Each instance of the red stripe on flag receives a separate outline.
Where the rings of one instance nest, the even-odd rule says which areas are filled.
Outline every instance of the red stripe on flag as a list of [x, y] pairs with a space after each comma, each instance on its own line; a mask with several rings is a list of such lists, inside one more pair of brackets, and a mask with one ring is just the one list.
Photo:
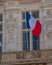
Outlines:
[[39, 36], [41, 32], [42, 28], [42, 27], [41, 23], [37, 20], [36, 21], [36, 25], [32, 31], [32, 34], [35, 36]]

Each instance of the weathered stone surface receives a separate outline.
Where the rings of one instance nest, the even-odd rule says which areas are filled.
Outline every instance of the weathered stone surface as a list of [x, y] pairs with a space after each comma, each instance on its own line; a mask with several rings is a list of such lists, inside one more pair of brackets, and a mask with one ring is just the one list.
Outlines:
[[[2, 63], [9, 63], [14, 64], [12, 63], [16, 64], [14, 63], [19, 64], [23, 64], [26, 63], [24, 64], [29, 63], [39, 63], [42, 62], [40, 63], [46, 62], [46, 63], [50, 62], [48, 63], [52, 62], [52, 50], [43, 50], [45, 51], [42, 50], [40, 51], [31, 51], [27, 52], [29, 51], [24, 51], [14, 52], [2, 53]], [[1, 62], [1, 61], [0, 60], [0, 62]]]

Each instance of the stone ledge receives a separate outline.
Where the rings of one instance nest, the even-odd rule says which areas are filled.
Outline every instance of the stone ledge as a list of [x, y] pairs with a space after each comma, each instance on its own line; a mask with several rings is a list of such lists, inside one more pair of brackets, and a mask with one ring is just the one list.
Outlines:
[[23, 51], [11, 52], [0, 53], [0, 63], [9, 63], [16, 64], [14, 63], [19, 64], [32, 63], [41, 63], [48, 62], [52, 62], [52, 50], [42, 50], [38, 51]]

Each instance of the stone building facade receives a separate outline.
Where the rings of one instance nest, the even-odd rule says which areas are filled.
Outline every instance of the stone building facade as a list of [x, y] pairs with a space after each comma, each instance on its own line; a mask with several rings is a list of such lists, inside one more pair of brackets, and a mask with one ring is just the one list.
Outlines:
[[[46, 50], [50, 51], [47, 49], [52, 49], [52, 0], [0, 0], [0, 46], [1, 50], [0, 51], [2, 51], [3, 55], [4, 53], [10, 53], [13, 52], [11, 53], [18, 51], [29, 51], [40, 50], [44, 51], [42, 50]], [[33, 37], [32, 33], [31, 33], [30, 29], [27, 29], [26, 27], [25, 12], [27, 11], [37, 19], [41, 22], [42, 26], [42, 31], [39, 37]], [[36, 62], [35, 60], [35, 64], [33, 65], [37, 65], [39, 65], [39, 64], [40, 63], [40, 64], [41, 65], [52, 65], [52, 59], [49, 61], [51, 62], [45, 63], [45, 60], [44, 62], [40, 62], [38, 63], [38, 64]], [[5, 60], [4, 57], [5, 59], [4, 55], [3, 56], [2, 58]], [[32, 62], [29, 64], [34, 64]], [[31, 53], [30, 51], [29, 55]], [[44, 53], [43, 51], [42, 54]], [[51, 50], [50, 52], [52, 52]], [[36, 43], [38, 44], [35, 44]]]

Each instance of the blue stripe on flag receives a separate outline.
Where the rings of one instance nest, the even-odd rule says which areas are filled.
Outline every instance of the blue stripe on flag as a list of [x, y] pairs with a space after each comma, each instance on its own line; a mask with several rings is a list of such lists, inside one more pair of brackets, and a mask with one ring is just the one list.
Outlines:
[[31, 16], [27, 11], [26, 13], [26, 18], [27, 28], [30, 28], [29, 23], [29, 21]]

